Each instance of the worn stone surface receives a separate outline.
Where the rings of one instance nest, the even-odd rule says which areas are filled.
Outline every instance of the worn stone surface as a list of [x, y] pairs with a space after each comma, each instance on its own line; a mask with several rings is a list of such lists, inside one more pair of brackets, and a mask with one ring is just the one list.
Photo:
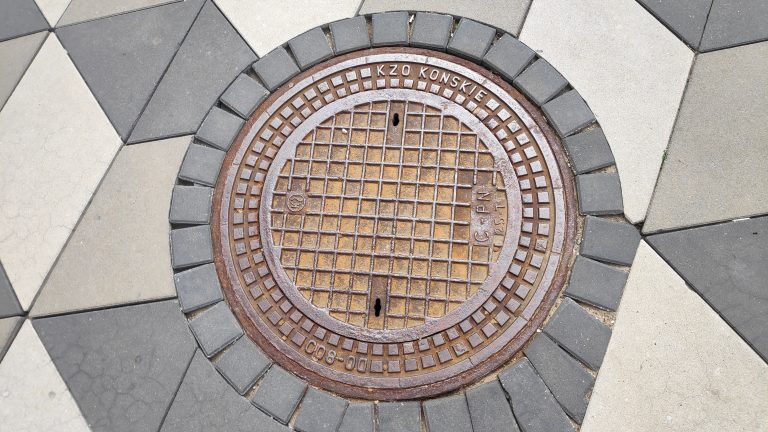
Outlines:
[[245, 119], [250, 116], [258, 105], [267, 97], [268, 91], [257, 81], [245, 74], [240, 74], [221, 96], [221, 101], [228, 107]]
[[0, 41], [2, 41], [20, 36], [26, 35], [48, 29], [48, 24], [45, 18], [33, 0], [4, 0], [0, 5]]
[[591, 216], [586, 216], [580, 252], [582, 256], [610, 263], [628, 266], [632, 264], [636, 250], [641, 238], [637, 229], [629, 224]]
[[768, 172], [765, 168], [768, 157], [768, 96], [766, 92], [756, 90], [756, 84], [764, 79], [768, 63], [768, 42], [754, 44], [700, 55], [696, 60], [660, 176], [643, 230], [648, 233], [715, 222], [768, 213]]
[[453, 24], [453, 17], [448, 15], [425, 12], [417, 12], [413, 23], [410, 43], [414, 46], [419, 47], [443, 51], [445, 50], [448, 43]]
[[14, 339], [19, 328], [24, 321], [24, 317], [16, 316], [17, 317], [0, 318], [0, 362], [2, 360], [11, 343]]
[[225, 152], [209, 147], [194, 143], [189, 146], [178, 175], [181, 179], [208, 186], [214, 186], [216, 182], [223, 160], [225, 156]]
[[647, 241], [717, 313], [727, 321], [763, 359], [768, 360], [768, 282], [768, 216], [649, 236]]
[[520, 75], [514, 81], [514, 85], [536, 104], [541, 106], [564, 90], [568, 84], [567, 80], [544, 59], [539, 59], [530, 66]]
[[93, 431], [117, 432], [157, 431], [197, 347], [176, 301], [166, 301], [34, 320], [34, 325], [44, 345]]
[[419, 402], [408, 401], [410, 402], [382, 402], [378, 404], [378, 432], [421, 432], [421, 408]]
[[304, 70], [335, 55], [324, 32], [321, 28], [316, 27], [295, 37], [288, 41], [291, 52], [300, 68]]
[[261, 350], [247, 337], [241, 337], [228, 349], [219, 357], [216, 363], [216, 367], [221, 374], [232, 386], [240, 394], [245, 394], [261, 376], [272, 363]]
[[207, 357], [211, 357], [219, 352], [242, 335], [243, 332], [234, 316], [225, 302], [219, 302], [197, 316], [190, 321], [190, 327], [202, 350]]
[[593, 128], [563, 139], [563, 143], [568, 153], [573, 169], [576, 174], [582, 174], [612, 165], [616, 162], [615, 161], [609, 145], [603, 132], [600, 128]]
[[344, 417], [340, 426], [338, 432], [374, 432], [374, 407], [372, 403], [356, 403], [354, 402], [349, 404], [345, 412]]
[[483, 59], [485, 64], [508, 80], [511, 81], [515, 79], [536, 56], [535, 52], [518, 40], [509, 35], [503, 35], [490, 49]]
[[472, 430], [472, 424], [466, 398], [463, 392], [455, 395], [434, 399], [428, 400], [423, 403], [424, 413], [428, 431], [461, 432]]
[[615, 173], [595, 173], [578, 175], [576, 179], [579, 201], [580, 210], [582, 214], [599, 215], [623, 214], [623, 209], [622, 190], [619, 175]]
[[253, 404], [268, 414], [272, 416], [284, 424], [287, 424], [298, 405], [305, 392], [307, 385], [304, 381], [298, 378], [276, 365], [273, 365], [267, 372], [264, 377], [260, 382], [257, 390], [252, 400]]
[[560, 346], [595, 371], [599, 370], [611, 335], [611, 329], [595, 318], [571, 299], [564, 298], [555, 313], [545, 327], [544, 332], [554, 340]]
[[529, 45], [566, 77], [572, 86], [579, 91], [594, 112], [611, 146], [621, 179], [625, 212], [630, 222], [637, 223], [644, 219], [685, 87], [694, 53], [635, 0], [586, 0], [575, 2], [568, 0], [536, 0], [531, 6], [520, 39]]
[[81, 22], [88, 21], [139, 10], [150, 8], [154, 9], [157, 6], [169, 3], [177, 2], [180, 0], [71, 0], [56, 26], [59, 27]]
[[170, 234], [171, 262], [174, 269], [180, 269], [207, 263], [213, 261], [212, 241], [209, 225], [201, 225], [199, 226], [172, 230]]
[[605, 310], [614, 311], [618, 308], [621, 297], [627, 278], [627, 273], [612, 267], [582, 256], [577, 256], [566, 290], [565, 295]]
[[768, 39], [768, 3], [757, 0], [714, 0], [707, 21], [700, 47], [701, 51], [708, 51], [761, 41]]
[[6, 317], [22, 315], [24, 312], [19, 303], [15, 293], [5, 272], [1, 262], [0, 264], [0, 318], [6, 318]]
[[182, 311], [186, 313], [217, 302], [223, 300], [220, 283], [213, 263], [207, 264], [177, 273], [173, 277]]
[[244, 120], [220, 108], [214, 107], [205, 118], [196, 134], [196, 138], [205, 143], [225, 151], [229, 149], [234, 139], [244, 124]]
[[595, 117], [589, 107], [576, 90], [570, 90], [547, 103], [542, 106], [542, 109], [557, 132], [562, 138], [573, 134], [577, 132], [581, 129], [595, 122]]
[[282, 84], [292, 77], [300, 72], [299, 68], [295, 61], [287, 52], [284, 48], [280, 47], [266, 55], [253, 65], [253, 70], [270, 91], [274, 91]]
[[386, 12], [373, 14], [371, 19], [372, 25], [372, 46], [401, 45], [408, 45], [409, 41], [409, 14], [404, 11], [397, 11], [393, 12]]
[[465, 18], [461, 18], [457, 27], [453, 34], [447, 47], [448, 52], [472, 59], [478, 61], [482, 60], [490, 46], [496, 34], [496, 30], [493, 28], [475, 21]]
[[704, 30], [713, 0], [677, 0], [673, 1], [665, 0], [637, 0], [643, 5], [673, 32], [694, 49], [698, 49]]
[[4, 185], [0, 190], [0, 259], [23, 308], [28, 309], [39, 288], [121, 144], [120, 139], [93, 97], [56, 37], [51, 33], [0, 114], [0, 184]]
[[613, 336], [594, 389], [582, 432], [607, 432], [627, 429], [630, 424], [633, 430], [672, 432], [713, 432], [727, 430], [759, 431], [768, 429], [768, 367], [698, 295], [685, 286], [684, 281], [657, 255], [643, 242], [632, 270], [613, 331]]
[[343, 416], [349, 402], [344, 399], [310, 387], [302, 401], [300, 410], [293, 428], [300, 432], [335, 432], [341, 423]]
[[33, 317], [149, 300], [175, 297], [167, 243], [169, 229], [167, 218], [172, 187], [190, 137], [181, 137], [139, 146], [124, 147], [119, 153], [86, 211], [43, 286], [31, 312]]
[[206, 224], [210, 222], [211, 204], [213, 189], [201, 186], [186, 186], [178, 185], [173, 187], [170, 209], [169, 219], [172, 223], [191, 224]]
[[2, 42], [0, 42], [0, 109], [1, 109], [15, 88], [40, 47], [47, 36], [49, 32], [39, 32], [33, 34]]
[[335, 52], [339, 54], [370, 47], [371, 44], [368, 32], [368, 26], [365, 18], [361, 16], [356, 17], [343, 20], [331, 23], [330, 26]]
[[498, 380], [494, 380], [474, 388], [467, 390], [466, 396], [470, 412], [473, 430], [475, 432], [494, 432], [502, 430], [507, 430], [510, 432], [520, 432], [508, 401]]

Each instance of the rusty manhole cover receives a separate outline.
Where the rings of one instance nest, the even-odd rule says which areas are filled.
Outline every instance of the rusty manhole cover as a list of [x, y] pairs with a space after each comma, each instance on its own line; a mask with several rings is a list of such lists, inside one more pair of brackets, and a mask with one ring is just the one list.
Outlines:
[[216, 263], [228, 300], [249, 335], [281, 365], [320, 387], [353, 397], [392, 399], [424, 397], [461, 387], [495, 369], [517, 352], [544, 320], [564, 280], [575, 231], [570, 199], [571, 177], [557, 166], [564, 163], [555, 136], [549, 132], [538, 111], [512, 88], [475, 65], [446, 54], [401, 48], [372, 50], [336, 58], [301, 74], [265, 101], [247, 123], [229, 153], [217, 185], [214, 206]]

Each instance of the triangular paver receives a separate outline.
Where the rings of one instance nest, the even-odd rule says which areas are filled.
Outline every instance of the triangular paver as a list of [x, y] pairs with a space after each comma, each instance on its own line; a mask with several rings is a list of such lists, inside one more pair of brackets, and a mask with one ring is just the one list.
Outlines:
[[48, 34], [48, 32], [40, 32], [30, 35], [2, 42], [0, 42], [0, 110], [10, 96]]
[[33, 0], [2, 0], [0, 3], [0, 41], [2, 41], [48, 29], [48, 23], [43, 15]]
[[35, 0], [40, 10], [43, 14], [51, 27], [55, 27], [57, 23], [69, 5], [71, 0]]
[[694, 49], [698, 49], [713, 0], [637, 0], [642, 4], [673, 32]]
[[180, 0], [72, 0], [57, 25], [58, 27], [111, 16], [127, 12], [150, 8], [156, 6], [179, 1]]

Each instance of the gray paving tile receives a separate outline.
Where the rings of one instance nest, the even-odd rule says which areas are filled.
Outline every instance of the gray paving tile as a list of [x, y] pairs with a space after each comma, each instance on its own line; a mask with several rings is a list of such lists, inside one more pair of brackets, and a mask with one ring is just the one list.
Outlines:
[[173, 187], [169, 218], [170, 222], [184, 224], [206, 224], [210, 222], [211, 202], [213, 192], [212, 188], [200, 186], [188, 186], [178, 185]]
[[316, 389], [310, 388], [302, 400], [300, 409], [294, 427], [299, 432], [335, 432], [340, 425], [348, 404], [348, 402], [344, 399]]
[[472, 430], [472, 424], [470, 414], [465, 395], [462, 393], [446, 397], [428, 400], [423, 403], [424, 413], [428, 431], [433, 432], [463, 432]]
[[545, 327], [543, 331], [568, 352], [591, 368], [596, 371], [600, 368], [612, 331], [605, 325], [592, 316], [572, 300], [568, 298], [564, 298], [557, 310]]
[[131, 130], [174, 56], [205, 0], [192, 0], [61, 28], [56, 33], [81, 74], [123, 141], [127, 140]]
[[222, 150], [227, 151], [231, 145], [244, 123], [243, 119], [224, 110], [214, 106], [203, 121], [195, 137], [205, 143]]
[[374, 432], [374, 408], [373, 403], [350, 403], [346, 411], [338, 432]]
[[447, 51], [477, 61], [481, 61], [489, 48], [496, 34], [496, 30], [493, 28], [475, 21], [465, 18], [461, 18], [458, 25], [451, 38], [447, 46]]
[[444, 51], [448, 43], [453, 24], [453, 17], [448, 15], [439, 14], [427, 12], [418, 12], [415, 16], [412, 29], [411, 39], [410, 43], [414, 46]]
[[294, 60], [283, 47], [279, 47], [266, 55], [253, 65], [253, 70], [270, 91], [274, 91], [282, 84], [301, 71]]
[[563, 409], [573, 420], [580, 424], [583, 422], [589, 400], [588, 396], [594, 384], [595, 379], [580, 363], [559, 347], [545, 334], [539, 333], [525, 350], [525, 355], [531, 362], [539, 375]]
[[157, 431], [196, 349], [196, 345], [177, 302], [173, 300], [33, 320], [33, 324], [63, 379], [93, 431], [118, 432]]
[[485, 64], [509, 81], [514, 80], [536, 56], [535, 52], [526, 45], [510, 35], [505, 34], [493, 45], [483, 59], [484, 64]]
[[206, 114], [219, 96], [240, 73], [256, 59], [255, 55], [212, 2], [207, 1], [191, 28], [132, 132], [130, 138], [130, 143], [195, 132]]
[[768, 39], [768, 2], [757, 0], [714, 0], [706, 23], [700, 47], [701, 51], [708, 51], [761, 41]]
[[179, 178], [192, 182], [208, 186], [214, 186], [220, 171], [222, 163], [226, 154], [222, 151], [209, 147], [193, 143], [189, 147], [183, 161], [179, 174]]
[[0, 319], [0, 363], [14, 339], [16, 334], [24, 321], [24, 317], [17, 316], [15, 317], [4, 318]]
[[213, 262], [201, 266], [192, 268], [175, 274], [174, 279], [179, 301], [183, 312], [187, 313], [223, 300], [220, 284]]
[[764, 360], [768, 361], [768, 285], [768, 216], [661, 234], [647, 237], [648, 242], [683, 278], [697, 292], [727, 321]]
[[369, 36], [368, 27], [365, 17], [359, 16], [356, 17], [334, 22], [330, 24], [330, 28], [332, 36], [335, 52], [341, 54], [360, 49], [369, 48], [371, 44]]
[[175, 270], [207, 263], [213, 261], [212, 242], [209, 224], [193, 227], [177, 229], [171, 231], [170, 238], [172, 265]]
[[713, 0], [637, 0], [663, 23], [685, 42], [695, 49], [697, 49], [703, 34], [707, 19]]
[[419, 402], [385, 402], [378, 404], [378, 432], [421, 432], [421, 408]]
[[243, 118], [248, 118], [259, 104], [269, 95], [268, 91], [257, 81], [245, 74], [240, 74], [221, 96], [222, 103], [231, 109]]
[[0, 42], [0, 110], [10, 96], [45, 39], [49, 33], [44, 31], [2, 42]]
[[255, 383], [272, 363], [260, 349], [247, 337], [241, 337], [226, 351], [220, 356], [216, 363], [216, 367], [223, 377], [237, 390], [239, 394], [245, 394]]
[[467, 400], [474, 432], [494, 432], [503, 430], [511, 432], [519, 432], [519, 428], [515, 419], [508, 401], [498, 380], [495, 380], [466, 391]]
[[256, 426], [259, 432], [274, 432], [283, 431], [288, 432], [288, 428], [280, 424], [260, 411], [239, 395], [221, 377], [201, 352], [197, 350], [160, 431], [165, 432], [219, 431], [252, 432]]
[[4, 318], [13, 316], [22, 315], [23, 311], [19, 303], [15, 293], [2, 265], [0, 262], [0, 318]]
[[628, 266], [632, 264], [641, 236], [637, 229], [633, 225], [623, 222], [619, 222], [592, 216], [586, 216], [580, 252], [582, 256], [610, 263]]
[[93, 20], [140, 10], [178, 1], [180, 0], [71, 0], [58, 21], [55, 27], [59, 27], [76, 23]]
[[550, 122], [561, 137], [566, 137], [595, 122], [595, 116], [576, 90], [570, 90], [564, 94], [550, 101], [541, 107]]
[[377, 13], [372, 16], [372, 46], [408, 45], [409, 41], [409, 27], [408, 23], [409, 17], [408, 13], [404, 11]]
[[575, 431], [564, 412], [542, 380], [537, 374], [529, 360], [524, 357], [512, 366], [503, 371], [499, 376], [499, 380], [509, 396], [513, 412], [520, 428], [524, 432], [557, 432]]
[[578, 175], [576, 179], [579, 201], [580, 212], [583, 214], [596, 215], [617, 215], [623, 213], [623, 202], [620, 178], [618, 173], [594, 173]]
[[202, 350], [207, 357], [211, 357], [222, 350], [242, 335], [243, 331], [226, 303], [222, 301], [214, 305], [197, 316], [190, 321], [190, 327]]
[[299, 67], [304, 70], [333, 56], [334, 53], [324, 32], [321, 28], [316, 27], [291, 39], [288, 43], [290, 49]]
[[2, 41], [20, 36], [26, 35], [48, 29], [48, 24], [45, 18], [33, 0], [3, 0], [0, 4], [0, 41]]
[[570, 297], [605, 310], [615, 311], [618, 307], [627, 280], [628, 274], [612, 267], [578, 255], [574, 264], [565, 294]]
[[601, 128], [595, 128], [567, 137], [563, 142], [567, 150], [573, 169], [576, 174], [582, 174], [612, 165], [615, 163], [614, 157], [606, 138]]
[[256, 393], [252, 399], [252, 403], [268, 414], [285, 424], [287, 424], [297, 407], [299, 402], [303, 396], [307, 387], [306, 383], [300, 379], [276, 365], [273, 365], [267, 372], [264, 377], [260, 382]]
[[568, 81], [553, 67], [545, 59], [538, 59], [514, 80], [514, 85], [536, 104], [540, 106], [547, 102], [566, 88]]

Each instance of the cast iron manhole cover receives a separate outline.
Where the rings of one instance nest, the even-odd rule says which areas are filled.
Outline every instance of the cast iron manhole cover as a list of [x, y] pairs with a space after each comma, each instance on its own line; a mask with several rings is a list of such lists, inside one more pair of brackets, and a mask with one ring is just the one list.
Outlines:
[[569, 193], [571, 178], [557, 167], [564, 162], [557, 143], [537, 110], [512, 88], [475, 65], [447, 54], [401, 48], [374, 50], [338, 57], [298, 76], [266, 100], [247, 123], [227, 156], [216, 190], [214, 235], [217, 266], [229, 302], [249, 335], [280, 364], [318, 386], [354, 397], [391, 399], [425, 397], [457, 388], [490, 372], [517, 352], [544, 320], [563, 282], [575, 230]]

